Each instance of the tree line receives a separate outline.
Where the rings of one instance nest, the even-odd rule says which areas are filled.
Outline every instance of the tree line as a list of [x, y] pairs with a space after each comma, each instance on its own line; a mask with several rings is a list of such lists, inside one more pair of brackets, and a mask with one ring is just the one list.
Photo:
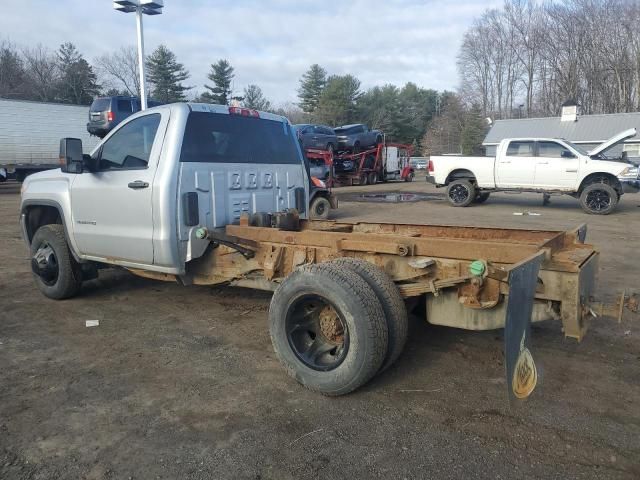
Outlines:
[[567, 0], [551, 2], [528, 0], [510, 0], [500, 9], [488, 9], [465, 34], [458, 58], [461, 97], [467, 102], [479, 105], [483, 115], [498, 118], [509, 118], [523, 116], [558, 116], [562, 104], [568, 100], [576, 101], [584, 114], [638, 111], [640, 106], [640, 3], [633, 0]]
[[[372, 128], [381, 129], [394, 141], [412, 143], [418, 148], [425, 134], [427, 123], [436, 115], [441, 94], [435, 90], [422, 88], [410, 82], [401, 87], [389, 84], [362, 90], [360, 81], [353, 75], [330, 75], [320, 65], [313, 65], [301, 76], [297, 102], [276, 106], [267, 99], [258, 84], [250, 84], [241, 91], [233, 91], [234, 68], [227, 59], [220, 59], [211, 65], [203, 91], [199, 94], [188, 82], [190, 74], [174, 53], [164, 45], [160, 45], [146, 58], [147, 76], [150, 98], [165, 103], [188, 100], [222, 104], [236, 102], [248, 108], [277, 113], [288, 117], [294, 123], [316, 122], [336, 126], [352, 123], [366, 123]], [[31, 48], [20, 48], [6, 40], [0, 43], [0, 97], [7, 98], [87, 105], [98, 95], [124, 95], [139, 96], [140, 92], [137, 51], [135, 47], [124, 47], [98, 57], [90, 64], [74, 45], [66, 42], [54, 52], [41, 45]]]

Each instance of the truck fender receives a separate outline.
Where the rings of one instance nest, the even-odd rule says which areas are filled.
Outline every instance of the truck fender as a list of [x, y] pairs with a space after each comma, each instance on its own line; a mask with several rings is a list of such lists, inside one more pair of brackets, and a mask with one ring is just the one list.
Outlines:
[[405, 166], [402, 171], [401, 174], [401, 178], [404, 179], [408, 177], [411, 173], [414, 173], [414, 168], [410, 166]]
[[68, 223], [61, 205], [57, 201], [41, 199], [43, 200], [26, 200], [22, 203], [20, 219], [22, 234], [25, 241], [29, 246], [38, 228], [44, 225], [54, 223], [60, 223], [63, 227], [66, 241], [72, 254], [76, 261], [81, 262], [81, 260], [75, 249], [75, 245], [70, 234]]

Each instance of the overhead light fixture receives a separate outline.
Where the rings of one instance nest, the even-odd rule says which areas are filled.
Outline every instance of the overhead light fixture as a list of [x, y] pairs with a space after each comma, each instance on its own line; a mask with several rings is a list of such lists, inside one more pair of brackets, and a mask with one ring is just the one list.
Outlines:
[[145, 67], [144, 44], [142, 18], [143, 14], [150, 15], [160, 15], [164, 6], [164, 0], [114, 0], [113, 4], [113, 8], [118, 11], [125, 13], [136, 13], [137, 23], [138, 55], [138, 59], [140, 75], [140, 91], [141, 109], [144, 110], [147, 108]]

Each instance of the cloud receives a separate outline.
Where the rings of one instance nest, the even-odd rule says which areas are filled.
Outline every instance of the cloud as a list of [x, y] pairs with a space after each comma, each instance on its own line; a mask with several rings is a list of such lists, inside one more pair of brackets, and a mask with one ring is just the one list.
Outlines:
[[[502, 1], [386, 0], [319, 1], [301, 0], [165, 0], [164, 15], [144, 18], [146, 49], [147, 55], [160, 43], [165, 43], [192, 74], [187, 83], [202, 92], [211, 63], [221, 58], [227, 58], [237, 71], [233, 87], [239, 92], [249, 83], [259, 84], [267, 96], [276, 103], [295, 101], [300, 76], [314, 63], [319, 63], [331, 74], [351, 73], [361, 80], [363, 88], [390, 83], [401, 85], [409, 81], [428, 88], [453, 90], [457, 85], [456, 56], [464, 31], [485, 9], [499, 6]], [[66, 41], [73, 41], [89, 60], [135, 41], [135, 20], [132, 14], [126, 15], [113, 11], [110, 0], [30, 0], [3, 0], [3, 14], [0, 20], [0, 34], [23, 47], [41, 43], [53, 49]]]

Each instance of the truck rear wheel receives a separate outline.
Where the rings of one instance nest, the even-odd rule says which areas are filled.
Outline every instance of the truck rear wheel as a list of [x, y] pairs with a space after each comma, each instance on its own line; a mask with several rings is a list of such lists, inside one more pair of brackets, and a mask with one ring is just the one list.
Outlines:
[[460, 179], [450, 182], [447, 188], [447, 198], [450, 204], [457, 207], [465, 207], [470, 205], [476, 197], [476, 187], [467, 179]]
[[594, 184], [587, 185], [580, 194], [580, 202], [584, 211], [591, 214], [604, 215], [610, 214], [616, 207], [620, 198], [618, 192], [610, 185], [606, 183], [592, 183]]
[[350, 269], [364, 279], [373, 290], [381, 304], [384, 312], [388, 331], [388, 349], [383, 363], [380, 369], [381, 373], [395, 362], [401, 354], [406, 343], [408, 332], [408, 316], [405, 303], [397, 287], [390, 277], [379, 268], [373, 264], [364, 260], [348, 257], [342, 257], [328, 263]]
[[270, 333], [275, 353], [290, 375], [308, 389], [332, 396], [347, 394], [361, 386], [376, 374], [384, 361], [388, 345], [388, 335], [383, 309], [373, 290], [366, 281], [349, 269], [341, 269], [335, 265], [306, 265], [288, 276], [274, 293], [269, 310]]
[[68, 298], [77, 294], [81, 287], [82, 281], [82, 273], [79, 265], [72, 256], [65, 237], [63, 225], [51, 224], [40, 227], [36, 232], [30, 245], [32, 271], [37, 285], [41, 292], [49, 298], [58, 300]]
[[311, 219], [325, 220], [329, 218], [331, 207], [329, 200], [325, 197], [317, 196], [311, 203], [310, 209], [310, 213]]

